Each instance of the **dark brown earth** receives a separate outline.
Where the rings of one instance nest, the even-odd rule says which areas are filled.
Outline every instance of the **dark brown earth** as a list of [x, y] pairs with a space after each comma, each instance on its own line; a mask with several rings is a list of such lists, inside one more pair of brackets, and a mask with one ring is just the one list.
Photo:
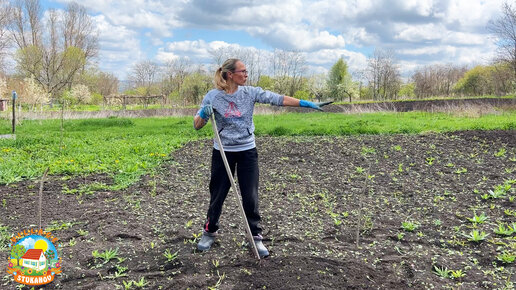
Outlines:
[[[121, 191], [101, 191], [69, 194], [79, 187], [97, 182], [111, 184], [112, 178], [104, 175], [77, 177], [52, 176], [44, 183], [43, 224], [53, 227], [53, 233], [60, 239], [63, 274], [44, 289], [124, 289], [124, 282], [128, 289], [138, 289], [133, 282], [143, 280], [144, 288], [153, 289], [349, 289], [461, 288], [500, 288], [513, 285], [515, 264], [502, 264], [496, 257], [504, 251], [516, 253], [516, 233], [504, 238], [492, 232], [499, 223], [509, 224], [516, 221], [516, 130], [508, 131], [469, 131], [444, 134], [334, 137], [258, 138], [261, 174], [260, 199], [265, 241], [272, 255], [258, 263], [245, 245], [244, 231], [233, 194], [226, 201], [217, 242], [209, 252], [201, 253], [195, 249], [207, 207], [211, 140], [192, 142], [172, 154], [169, 162], [131, 187]], [[7, 225], [13, 233], [37, 225], [36, 215], [27, 214], [37, 209], [38, 181], [26, 181], [0, 187], [0, 198], [3, 202], [0, 224]], [[468, 219], [475, 215], [486, 214], [489, 219], [475, 228], [490, 234], [483, 242], [474, 243], [464, 236], [476, 227]], [[118, 248], [118, 258], [105, 263], [93, 257], [93, 250], [103, 251]], [[504, 182], [510, 187], [504, 197], [485, 199], [480, 197]], [[435, 267], [457, 271], [465, 273], [464, 277], [444, 278], [437, 275]], [[13, 289], [16, 285], [10, 277], [0, 281], [1, 289]], [[419, 227], [413, 231], [404, 230], [401, 223], [408, 221], [416, 223]], [[168, 262], [164, 252], [177, 253], [177, 259]], [[1, 252], [3, 262], [8, 260], [8, 249]]]

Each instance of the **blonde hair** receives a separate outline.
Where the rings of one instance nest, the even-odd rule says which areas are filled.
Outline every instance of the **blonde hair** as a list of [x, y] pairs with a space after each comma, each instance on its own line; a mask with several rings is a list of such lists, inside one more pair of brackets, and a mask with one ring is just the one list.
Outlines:
[[239, 59], [233, 58], [232, 59], [228, 59], [216, 70], [214, 78], [214, 83], [217, 89], [226, 91], [229, 87], [229, 85], [227, 82], [227, 72], [234, 72], [236, 68], [236, 63], [240, 61]]

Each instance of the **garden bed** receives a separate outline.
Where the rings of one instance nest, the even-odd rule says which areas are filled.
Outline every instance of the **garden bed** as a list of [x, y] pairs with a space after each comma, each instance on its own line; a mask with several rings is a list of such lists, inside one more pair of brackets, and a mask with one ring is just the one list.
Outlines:
[[[122, 191], [107, 191], [100, 189], [114, 181], [107, 174], [75, 178], [52, 176], [43, 185], [43, 223], [60, 239], [63, 274], [45, 289], [114, 289], [118, 287], [136, 289], [138, 284], [150, 289], [205, 289], [209, 287], [224, 289], [263, 289], [428, 288], [432, 287], [495, 288], [507, 286], [514, 281], [515, 264], [501, 261], [516, 254], [516, 233], [498, 234], [494, 232], [502, 223], [506, 228], [516, 223], [516, 130], [503, 131], [469, 131], [441, 134], [407, 135], [366, 135], [350, 137], [262, 137], [257, 139], [260, 164], [260, 204], [265, 241], [272, 255], [258, 263], [245, 245], [244, 231], [234, 198], [230, 192], [221, 219], [221, 229], [216, 243], [209, 252], [199, 253], [196, 247], [207, 207], [209, 174], [212, 140], [193, 141], [172, 154], [170, 160], [160, 167], [155, 174], [144, 176], [140, 182]], [[0, 195], [3, 205], [0, 223], [13, 233], [37, 225], [37, 215], [27, 214], [37, 209], [38, 181], [25, 181], [0, 187]], [[474, 242], [474, 230], [489, 235]], [[106, 259], [92, 253], [106, 253], [110, 250], [114, 259]], [[0, 284], [14, 286], [14, 281], [4, 279]], [[7, 262], [8, 248], [1, 252]]]

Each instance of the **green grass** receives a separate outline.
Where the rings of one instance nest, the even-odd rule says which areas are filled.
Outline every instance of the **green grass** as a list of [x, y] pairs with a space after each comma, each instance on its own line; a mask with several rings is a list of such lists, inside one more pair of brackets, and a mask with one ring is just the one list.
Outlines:
[[405, 133], [416, 134], [426, 132], [444, 132], [462, 130], [474, 130], [516, 129], [516, 111], [510, 111], [495, 115], [486, 115], [476, 118], [462, 117], [441, 113], [412, 112], [402, 113], [373, 113], [348, 115], [320, 113], [313, 113], [300, 115], [294, 114], [270, 115], [259, 115], [254, 117], [256, 125], [256, 135], [270, 135], [274, 136], [291, 135], [338, 135], [375, 134], [388, 134]]
[[[193, 130], [192, 117], [167, 117], [165, 118], [150, 118], [130, 119], [122, 118], [66, 120], [62, 148], [61, 139], [60, 120], [26, 121], [17, 126], [16, 139], [0, 139], [0, 184], [7, 184], [26, 179], [32, 179], [40, 177], [48, 166], [50, 175], [86, 175], [96, 173], [104, 173], [114, 176], [115, 184], [110, 188], [122, 188], [138, 180], [141, 175], [147, 173], [169, 158], [169, 154], [187, 142], [201, 138], [212, 138], [211, 124], [198, 131]], [[499, 129], [516, 129], [516, 110], [494, 115], [486, 115], [476, 118], [460, 117], [439, 113], [435, 114], [418, 112], [398, 113], [374, 113], [353, 115], [322, 113], [317, 112], [305, 114], [294, 113], [275, 115], [255, 115], [256, 136], [331, 135], [382, 134], [436, 132], [476, 129], [488, 130]], [[10, 120], [0, 119], [0, 134], [10, 134]]]
[[[210, 130], [194, 131], [191, 118], [165, 118], [121, 119], [117, 118], [101, 119], [66, 120], [62, 149], [61, 140], [60, 120], [30, 121], [24, 121], [22, 125], [17, 126], [16, 140], [8, 139], [0, 139], [0, 183], [9, 183], [41, 176], [48, 166], [50, 175], [82, 175], [96, 173], [106, 173], [114, 175], [116, 185], [122, 187], [126, 186], [168, 158], [170, 152], [180, 147], [186, 142], [200, 138], [208, 138]], [[0, 134], [9, 133], [4, 122], [0, 122]]]

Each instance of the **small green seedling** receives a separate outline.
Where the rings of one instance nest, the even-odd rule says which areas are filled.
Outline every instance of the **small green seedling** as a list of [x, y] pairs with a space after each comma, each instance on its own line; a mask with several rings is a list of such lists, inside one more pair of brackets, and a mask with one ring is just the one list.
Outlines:
[[500, 223], [496, 229], [495, 227], [494, 233], [500, 235], [505, 236], [509, 236], [513, 234], [514, 232], [514, 228], [510, 227], [512, 226], [507, 226], [506, 228], [505, 224], [501, 223]]
[[468, 241], [475, 242], [477, 243], [483, 241], [490, 234], [486, 234], [484, 231], [480, 232], [478, 230], [474, 230], [467, 234], [463, 234], [467, 239], [468, 237]]
[[407, 231], [409, 232], [413, 232], [415, 230], [419, 227], [419, 225], [411, 221], [404, 221], [406, 222], [402, 222], [402, 228]]
[[104, 252], [100, 253], [96, 250], [92, 251], [92, 256], [96, 259], [102, 259], [104, 264], [108, 263], [110, 260], [115, 259], [120, 259], [118, 256], [118, 248], [114, 249], [110, 248], [109, 250], [105, 250]]
[[455, 279], [464, 277], [465, 276], [465, 272], [463, 272], [463, 271], [459, 269], [460, 270], [452, 270], [451, 273], [451, 277]]
[[476, 212], [472, 218], [467, 218], [469, 221], [475, 224], [481, 224], [485, 222], [488, 218], [485, 214], [486, 213], [483, 213], [479, 216], [476, 215]]
[[170, 249], [166, 249], [164, 254], [162, 255], [166, 257], [167, 261], [167, 262], [171, 262], [175, 261], [178, 257], [178, 251], [174, 252], [176, 253], [171, 253]]
[[509, 264], [513, 263], [516, 258], [516, 255], [512, 253], [505, 251], [501, 254], [497, 255], [497, 259], [501, 262], [505, 264]]
[[440, 277], [445, 278], [450, 278], [451, 270], [449, 270], [445, 267], [440, 267], [434, 266], [435, 274]]

